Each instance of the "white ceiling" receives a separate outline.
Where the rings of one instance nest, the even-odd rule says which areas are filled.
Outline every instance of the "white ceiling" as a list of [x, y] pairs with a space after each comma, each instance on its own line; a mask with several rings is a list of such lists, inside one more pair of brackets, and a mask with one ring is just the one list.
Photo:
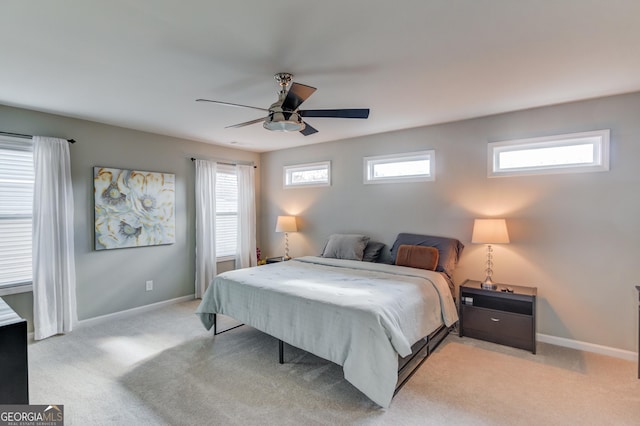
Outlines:
[[[528, 108], [640, 90], [640, 1], [636, 0], [358, 0], [223, 0], [67, 0], [45, 1], [1, 0], [0, 5], [0, 103], [168, 135], [261, 152]], [[272, 77], [275, 72], [292, 72], [297, 82], [319, 88], [303, 105], [303, 109], [370, 107], [369, 120], [315, 118], [306, 120], [320, 132], [307, 138], [298, 133], [268, 132], [259, 124], [241, 128], [224, 129], [230, 125], [261, 117], [261, 111], [194, 102], [196, 98], [206, 98], [266, 108], [277, 99], [277, 85]]]

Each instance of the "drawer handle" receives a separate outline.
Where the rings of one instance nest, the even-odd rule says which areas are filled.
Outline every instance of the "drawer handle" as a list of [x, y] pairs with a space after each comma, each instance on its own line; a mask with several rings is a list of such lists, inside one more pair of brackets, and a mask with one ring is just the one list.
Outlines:
[[501, 319], [491, 317], [491, 319], [490, 317], [491, 321], [495, 322], [499, 322], [500, 320]]

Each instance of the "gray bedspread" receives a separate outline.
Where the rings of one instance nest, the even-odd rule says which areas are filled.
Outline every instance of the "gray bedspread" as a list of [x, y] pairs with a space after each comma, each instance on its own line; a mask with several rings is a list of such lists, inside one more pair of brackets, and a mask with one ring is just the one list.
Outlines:
[[217, 276], [208, 287], [196, 312], [207, 329], [212, 327], [214, 313], [227, 315], [277, 338], [342, 366], [345, 379], [382, 407], [389, 407], [397, 381], [397, 355], [404, 357], [411, 353], [411, 345], [437, 329], [442, 324], [449, 326], [457, 321], [457, 311], [447, 282], [441, 273], [399, 266], [307, 256], [284, 262], [226, 272]]

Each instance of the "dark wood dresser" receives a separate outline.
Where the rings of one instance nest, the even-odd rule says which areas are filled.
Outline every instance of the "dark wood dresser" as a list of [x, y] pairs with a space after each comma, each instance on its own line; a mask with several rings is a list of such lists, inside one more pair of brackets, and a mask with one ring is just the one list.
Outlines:
[[0, 297], [0, 405], [7, 404], [29, 404], [28, 381], [27, 340], [27, 321], [18, 316], [8, 304]]
[[640, 380], [640, 286], [636, 286], [637, 291], [638, 289], [639, 295], [639, 316], [638, 333], [639, 337], [638, 338], [638, 377]]

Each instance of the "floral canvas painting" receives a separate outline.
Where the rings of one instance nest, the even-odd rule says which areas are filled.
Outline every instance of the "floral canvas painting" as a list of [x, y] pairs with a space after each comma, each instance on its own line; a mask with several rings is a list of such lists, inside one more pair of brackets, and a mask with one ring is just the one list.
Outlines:
[[100, 250], [170, 244], [175, 243], [175, 174], [100, 167], [94, 167], [95, 232], [95, 249]]

